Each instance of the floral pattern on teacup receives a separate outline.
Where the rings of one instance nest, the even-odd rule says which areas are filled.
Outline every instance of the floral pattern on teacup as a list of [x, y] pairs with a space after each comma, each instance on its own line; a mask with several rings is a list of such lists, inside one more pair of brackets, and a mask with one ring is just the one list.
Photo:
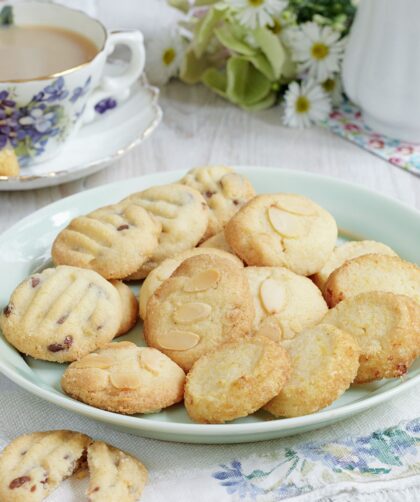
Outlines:
[[[87, 93], [91, 82], [90, 76], [82, 87], [77, 87], [71, 91], [66, 88], [65, 79], [61, 76], [47, 85], [28, 102], [22, 106], [17, 103], [13, 87], [0, 91], [0, 150], [9, 144], [14, 148], [21, 167], [27, 165], [31, 160], [44, 153], [47, 144], [52, 138], [61, 143], [68, 137], [71, 120], [66, 110], [66, 102], [76, 103], [79, 99]], [[78, 121], [82, 113], [76, 113], [74, 121]]]

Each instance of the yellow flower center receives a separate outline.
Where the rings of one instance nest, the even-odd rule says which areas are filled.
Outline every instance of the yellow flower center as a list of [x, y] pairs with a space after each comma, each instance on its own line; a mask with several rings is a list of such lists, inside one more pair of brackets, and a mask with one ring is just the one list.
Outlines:
[[322, 84], [322, 86], [326, 92], [331, 93], [334, 91], [336, 83], [335, 80], [331, 79], [326, 79]]
[[258, 7], [263, 4], [265, 0], [248, 0], [248, 1], [250, 5], [250, 6], [254, 7]]
[[165, 50], [162, 56], [162, 60], [164, 64], [168, 66], [172, 63], [175, 58], [176, 54], [174, 49], [173, 48], [169, 48]]
[[308, 99], [304, 96], [299, 96], [297, 100], [296, 99], [295, 108], [296, 112], [301, 113], [307, 113], [310, 107], [310, 103]]
[[311, 53], [313, 58], [319, 60], [325, 59], [328, 56], [329, 52], [329, 47], [324, 44], [320, 42], [319, 42], [312, 44]]
[[269, 29], [275, 34], [279, 34], [282, 30], [283, 29], [281, 24], [279, 20], [275, 19], [274, 20], [274, 24]]

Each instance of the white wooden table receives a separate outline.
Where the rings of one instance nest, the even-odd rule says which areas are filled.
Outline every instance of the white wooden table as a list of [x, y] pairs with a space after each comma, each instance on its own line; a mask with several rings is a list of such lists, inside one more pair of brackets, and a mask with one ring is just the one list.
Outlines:
[[199, 86], [189, 87], [175, 81], [162, 90], [161, 103], [164, 114], [162, 122], [154, 133], [148, 139], [119, 162], [88, 178], [60, 186], [26, 192], [0, 192], [0, 233], [23, 217], [50, 203], [74, 193], [117, 180], [134, 177], [149, 173], [216, 163], [231, 164], [249, 164], [284, 167], [311, 171], [349, 180], [399, 199], [409, 205], [420, 208], [420, 178], [391, 165], [325, 130], [317, 128], [300, 131], [281, 127], [279, 108], [252, 114], [236, 108]]

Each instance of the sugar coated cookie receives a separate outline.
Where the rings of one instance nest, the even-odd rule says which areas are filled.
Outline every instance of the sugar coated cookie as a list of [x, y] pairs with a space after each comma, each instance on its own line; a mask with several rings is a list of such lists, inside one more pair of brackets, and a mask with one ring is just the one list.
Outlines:
[[318, 323], [326, 313], [328, 309], [327, 305], [321, 293], [311, 280], [306, 277], [300, 276], [285, 268], [279, 267], [246, 267], [244, 271], [248, 279], [254, 303], [255, 310], [254, 331], [264, 327], [266, 331], [273, 323], [277, 324], [276, 330], [282, 339], [291, 338], [304, 329]]
[[68, 226], [59, 233], [52, 246], [52, 255], [55, 265], [71, 265], [95, 270], [107, 279], [118, 279], [123, 278], [136, 271], [152, 254], [158, 245], [158, 237], [161, 231], [161, 223], [151, 217], [145, 209], [134, 204], [121, 203], [104, 207], [90, 213], [73, 219]]
[[165, 259], [175, 256], [181, 252], [195, 247], [204, 235], [207, 227], [209, 215], [209, 209], [204, 199], [197, 190], [181, 184], [170, 184], [166, 185], [155, 186], [141, 192], [135, 193], [124, 200], [144, 208], [162, 224], [162, 232], [159, 239], [159, 244], [150, 260], [128, 278], [134, 280], [142, 279], [161, 262]]
[[122, 313], [121, 318], [121, 322], [119, 330], [115, 336], [117, 337], [123, 335], [132, 329], [135, 325], [137, 321], [138, 317], [139, 309], [139, 305], [136, 297], [130, 288], [124, 282], [113, 280], [115, 281], [110, 281], [117, 290], [120, 296], [121, 304], [121, 309]]
[[187, 377], [187, 382], [185, 390], [185, 405], [188, 413], [193, 420], [204, 423], [221, 423], [251, 414], [260, 408], [277, 394], [285, 384], [289, 376], [290, 370], [290, 362], [286, 351], [279, 345], [264, 337], [249, 337], [242, 340], [227, 343], [200, 358], [193, 366]]
[[165, 355], [153, 348], [138, 347], [131, 342], [125, 341], [110, 344], [72, 364], [67, 368], [62, 377], [61, 384], [64, 391], [72, 397], [87, 404], [110, 411], [127, 414], [156, 412], [182, 400], [183, 395], [185, 375], [181, 368]]
[[323, 321], [346, 331], [354, 336], [361, 348], [360, 364], [355, 382], [362, 383], [383, 378], [391, 378], [398, 377], [406, 373], [409, 367], [420, 354], [420, 306], [413, 300], [407, 296], [383, 292], [367, 292], [345, 299], [328, 312]]
[[46, 432], [36, 432], [18, 437], [9, 444], [0, 454], [0, 500], [4, 502], [40, 502], [50, 495], [62, 481], [70, 476], [80, 468], [85, 462], [86, 449], [91, 441], [89, 437], [76, 432], [61, 430]]
[[237, 255], [243, 259], [248, 265], [263, 266], [279, 266], [288, 268], [296, 273], [303, 275], [310, 275], [319, 271], [326, 263], [335, 245], [337, 236], [337, 227], [334, 219], [329, 213], [314, 202], [304, 196], [284, 193], [261, 195], [254, 198], [235, 214], [225, 227], [225, 236], [228, 243]]
[[144, 331], [147, 344], [161, 350], [183, 368], [188, 371], [194, 362], [205, 353], [223, 343], [243, 337], [251, 331], [254, 317], [254, 308], [245, 272], [229, 259], [211, 254], [204, 254], [186, 259], [175, 271], [155, 292], [148, 302]]
[[148, 473], [145, 467], [139, 460], [125, 452], [122, 451], [101, 441], [94, 441], [88, 448], [87, 457], [90, 474], [90, 481], [87, 493], [89, 502], [137, 502], [142, 493], [148, 478]]
[[191, 169], [179, 182], [198, 190], [203, 195], [210, 209], [209, 221], [207, 230], [204, 238], [207, 238], [223, 230], [223, 228], [233, 215], [249, 200], [255, 196], [255, 191], [249, 180], [244, 176], [235, 172], [232, 168], [224, 166], [205, 166]]
[[186, 259], [190, 257], [202, 254], [214, 254], [229, 259], [235, 264], [240, 267], [243, 267], [243, 263], [239, 258], [232, 254], [215, 248], [199, 248], [201, 247], [182, 252], [173, 258], [169, 258], [160, 263], [154, 270], [152, 270], [146, 278], [141, 286], [139, 297], [140, 313], [140, 317], [145, 320], [146, 316], [146, 309], [148, 301], [158, 287], [167, 279], [168, 279], [178, 266]]
[[121, 323], [121, 300], [115, 287], [94, 271], [68, 266], [46, 269], [27, 278], [16, 288], [0, 317], [0, 326], [6, 339], [21, 352], [36, 358], [56, 362], [74, 361], [111, 341], [118, 331]]
[[279, 394], [264, 407], [268, 411], [278, 417], [293, 417], [313, 413], [327, 406], [340, 397], [353, 381], [358, 371], [360, 349], [355, 339], [349, 334], [331, 325], [325, 324], [320, 324], [302, 332], [292, 340], [283, 342], [291, 358], [292, 371], [289, 379]]
[[335, 248], [328, 260], [320, 271], [312, 276], [312, 279], [319, 288], [323, 290], [326, 282], [331, 273], [349, 260], [367, 254], [379, 254], [392, 256], [396, 256], [396, 254], [391, 248], [384, 244], [379, 242], [367, 240], [360, 241], [353, 241], [347, 242]]
[[409, 296], [420, 304], [420, 268], [414, 264], [405, 261], [395, 256], [390, 256], [374, 254], [361, 256], [347, 261], [330, 275], [324, 289], [324, 297], [331, 308], [344, 299], [369, 291], [382, 291], [405, 295]]
[[201, 248], [213, 248], [218, 249], [234, 254], [232, 249], [227, 242], [223, 231], [221, 231], [216, 234], [202, 242], [199, 246]]

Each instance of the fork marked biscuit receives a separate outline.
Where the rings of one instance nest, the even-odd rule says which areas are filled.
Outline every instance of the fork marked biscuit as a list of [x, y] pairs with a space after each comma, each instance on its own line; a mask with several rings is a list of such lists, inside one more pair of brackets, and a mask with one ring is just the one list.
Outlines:
[[59, 430], [47, 432], [36, 432], [18, 437], [9, 444], [0, 454], [0, 500], [7, 502], [40, 502], [53, 492], [61, 482], [82, 467], [85, 460], [86, 451], [91, 439], [85, 435], [70, 431]]
[[221, 423], [251, 414], [260, 408], [271, 399], [278, 394], [288, 379], [290, 371], [290, 362], [287, 352], [279, 345], [264, 337], [247, 337], [247, 338], [224, 344], [203, 356], [194, 364], [187, 377], [187, 382], [185, 390], [185, 404], [187, 412], [193, 420], [203, 423]]
[[55, 265], [70, 265], [95, 270], [107, 279], [118, 279], [123, 278], [136, 271], [152, 254], [157, 247], [161, 228], [160, 222], [151, 217], [145, 209], [134, 204], [122, 203], [100, 208], [84, 216], [80, 216], [73, 219], [68, 226], [59, 233], [52, 246], [52, 255]]
[[255, 310], [254, 330], [264, 329], [275, 324], [278, 334], [283, 339], [292, 338], [302, 330], [318, 323], [327, 312], [328, 307], [319, 290], [309, 278], [298, 275], [288, 269], [280, 267], [246, 267], [244, 270], [249, 282]]
[[187, 185], [199, 191], [205, 199], [210, 209], [209, 220], [207, 229], [203, 239], [206, 239], [223, 230], [223, 228], [233, 215], [249, 200], [255, 196], [255, 191], [249, 180], [244, 176], [235, 172], [232, 168], [224, 166], [206, 166], [191, 169], [180, 181], [180, 183]]
[[140, 268], [129, 276], [128, 280], [135, 280], [142, 279], [163, 260], [174, 256], [185, 250], [195, 247], [201, 239], [207, 229], [209, 209], [204, 199], [198, 191], [182, 184], [169, 184], [167, 185], [155, 186], [140, 192], [131, 195], [122, 202], [137, 205], [147, 210], [162, 225], [162, 232], [159, 237], [158, 247], [148, 261]]
[[128, 285], [121, 281], [117, 280], [112, 280], [114, 281], [110, 281], [117, 290], [119, 294], [121, 302], [121, 320], [120, 327], [116, 335], [116, 337], [124, 335], [134, 327], [137, 321], [139, 309], [139, 305], [136, 297]]
[[335, 220], [327, 211], [311, 200], [301, 195], [282, 193], [257, 195], [238, 211], [227, 224], [225, 228], [225, 236], [228, 243], [237, 255], [243, 259], [248, 265], [261, 266], [276, 266], [285, 267], [301, 275], [310, 275], [319, 271], [327, 261], [335, 245], [337, 236], [337, 228]]
[[408, 296], [378, 291], [379, 292], [366, 292], [343, 300], [327, 313], [322, 322], [331, 324], [353, 335], [359, 344], [361, 349], [360, 364], [355, 382], [362, 383], [383, 378], [393, 378], [403, 376], [420, 353], [420, 306]]
[[283, 346], [288, 352], [291, 358], [291, 376], [278, 395], [263, 407], [277, 417], [294, 417], [313, 413], [329, 405], [341, 396], [353, 381], [358, 371], [360, 350], [356, 340], [348, 333], [328, 324], [323, 323], [302, 332], [292, 340], [283, 341]]
[[62, 377], [61, 384], [64, 391], [73, 398], [95, 407], [123, 414], [146, 413], [156, 412], [183, 400], [185, 375], [182, 369], [165, 355], [153, 348], [138, 347], [131, 342], [125, 341], [109, 344], [97, 351], [73, 363], [67, 368]]
[[175, 271], [155, 292], [148, 302], [144, 333], [147, 344], [160, 350], [166, 354], [185, 370], [189, 370], [195, 361], [210, 350], [225, 342], [242, 338], [251, 332], [254, 315], [253, 303], [244, 271], [228, 259], [212, 254], [203, 254], [186, 259]]
[[234, 255], [218, 249], [212, 248], [199, 248], [201, 247], [188, 250], [181, 253], [172, 258], [168, 258], [162, 262], [153, 270], [148, 275], [141, 286], [139, 296], [140, 316], [143, 320], [146, 318], [147, 304], [150, 298], [159, 286], [167, 279], [168, 279], [178, 266], [186, 259], [192, 256], [203, 254], [214, 254], [231, 260], [232, 262], [240, 267], [244, 267], [242, 261]]
[[111, 341], [119, 329], [121, 318], [121, 302], [117, 289], [95, 271], [67, 266], [46, 269], [27, 278], [16, 288], [0, 317], [0, 326], [6, 339], [17, 349], [23, 353], [39, 359], [58, 362], [73, 361]]
[[136, 458], [120, 450], [101, 441], [95, 441], [89, 445], [87, 452], [87, 458], [90, 474], [90, 480], [87, 494], [89, 502], [103, 502], [107, 501], [118, 502], [136, 502], [142, 493], [148, 478], [148, 472], [144, 465]]
[[335, 248], [328, 260], [320, 271], [311, 277], [317, 286], [323, 291], [326, 282], [331, 273], [342, 265], [347, 261], [356, 257], [368, 254], [380, 254], [394, 256], [398, 255], [389, 247], [381, 242], [366, 240], [354, 241], [347, 242]]
[[344, 299], [369, 291], [382, 291], [405, 295], [409, 296], [420, 304], [420, 268], [416, 265], [403, 260], [396, 256], [391, 256], [375, 254], [368, 254], [347, 261], [330, 275], [324, 289], [324, 297], [331, 308]]

